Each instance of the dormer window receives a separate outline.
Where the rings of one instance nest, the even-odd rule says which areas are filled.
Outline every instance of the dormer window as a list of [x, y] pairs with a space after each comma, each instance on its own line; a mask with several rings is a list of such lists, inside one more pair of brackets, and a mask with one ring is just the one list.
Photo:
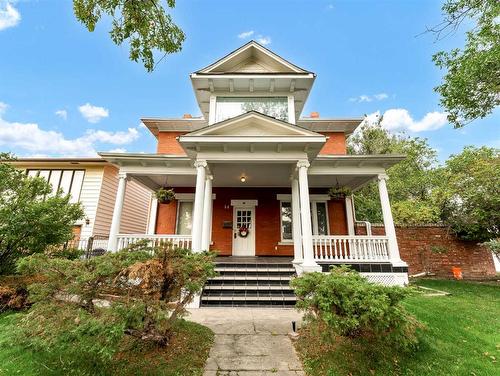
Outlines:
[[218, 96], [216, 99], [216, 117], [215, 122], [219, 122], [242, 114], [253, 110], [281, 120], [288, 121], [288, 97], [222, 97]]

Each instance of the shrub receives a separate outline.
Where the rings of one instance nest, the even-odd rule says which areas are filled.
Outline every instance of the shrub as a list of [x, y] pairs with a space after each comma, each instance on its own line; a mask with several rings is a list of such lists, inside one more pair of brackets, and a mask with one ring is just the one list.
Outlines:
[[298, 298], [297, 307], [306, 312], [306, 320], [312, 321], [322, 327], [326, 336], [339, 336], [354, 339], [362, 339], [372, 343], [385, 344], [407, 350], [417, 344], [416, 329], [418, 325], [417, 320], [405, 310], [401, 302], [411, 291], [407, 288], [385, 286], [368, 282], [363, 276], [347, 267], [341, 267], [333, 267], [330, 273], [307, 273], [298, 278], [292, 280], [291, 284]]
[[56, 349], [67, 356], [86, 356], [98, 363], [103, 364], [115, 354], [123, 344], [131, 339], [152, 345], [167, 346], [172, 336], [172, 330], [178, 320], [185, 312], [185, 307], [202, 288], [208, 278], [214, 275], [213, 255], [208, 253], [196, 253], [164, 244], [151, 248], [144, 243], [139, 243], [128, 249], [88, 259], [76, 259], [52, 258], [44, 254], [35, 254], [20, 260], [18, 270], [26, 275], [41, 275], [45, 280], [29, 285], [30, 298], [34, 304], [20, 324], [21, 334], [26, 337], [27, 343], [39, 349], [47, 348]]

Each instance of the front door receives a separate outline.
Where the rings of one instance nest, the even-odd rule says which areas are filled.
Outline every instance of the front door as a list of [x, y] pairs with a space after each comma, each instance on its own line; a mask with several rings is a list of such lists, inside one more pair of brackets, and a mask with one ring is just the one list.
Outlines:
[[233, 222], [233, 239], [232, 256], [255, 256], [255, 207], [234, 207]]

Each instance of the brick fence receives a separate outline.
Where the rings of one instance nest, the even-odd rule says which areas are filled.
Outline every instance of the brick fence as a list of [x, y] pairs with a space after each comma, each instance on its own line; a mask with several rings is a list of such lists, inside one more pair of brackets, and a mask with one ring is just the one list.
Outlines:
[[[453, 278], [452, 267], [461, 267], [464, 279], [485, 279], [497, 276], [492, 255], [485, 247], [480, 246], [475, 242], [463, 241], [454, 236], [447, 227], [436, 225], [421, 225], [419, 226], [397, 226], [396, 231], [401, 259], [409, 265], [409, 275], [427, 272], [446, 278]], [[385, 235], [383, 225], [372, 225], [372, 234], [377, 235]], [[366, 234], [365, 228], [360, 226], [356, 228], [356, 234]]]

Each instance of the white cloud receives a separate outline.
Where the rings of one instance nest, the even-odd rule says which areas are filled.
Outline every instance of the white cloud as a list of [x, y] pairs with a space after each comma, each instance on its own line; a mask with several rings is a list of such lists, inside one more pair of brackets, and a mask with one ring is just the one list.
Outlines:
[[333, 10], [334, 9], [334, 5], [332, 4], [328, 4], [326, 8], [328, 10]]
[[350, 103], [351, 102], [355, 102], [359, 103], [376, 101], [380, 101], [388, 98], [388, 94], [384, 93], [377, 93], [379, 94], [369, 95], [364, 94], [356, 97], [349, 98]]
[[21, 20], [21, 16], [18, 10], [12, 5], [12, 1], [8, 0], [0, 0], [0, 31], [8, 28], [16, 26]]
[[133, 142], [140, 136], [137, 128], [130, 128], [126, 131], [110, 132], [88, 129], [84, 135], [73, 139], [67, 138], [61, 133], [56, 131], [41, 129], [37, 123], [30, 123], [12, 122], [5, 120], [3, 116], [7, 108], [6, 104], [0, 102], [0, 148], [21, 149], [33, 155], [86, 156], [92, 156], [96, 155], [96, 144], [102, 144], [123, 145]]
[[95, 123], [99, 122], [102, 118], [105, 118], [109, 116], [109, 112], [108, 109], [104, 108], [105, 107], [94, 106], [89, 103], [79, 106], [79, 110], [82, 115], [87, 121], [91, 123]]
[[245, 39], [252, 36], [254, 33], [254, 31], [252, 30], [248, 31], [246, 31], [239, 34], [238, 33], [238, 38], [241, 39]]
[[[430, 131], [439, 129], [448, 123], [446, 113], [437, 111], [426, 113], [421, 120], [414, 119], [406, 109], [399, 108], [397, 109], [390, 109], [384, 112], [381, 124], [383, 127], [390, 131], [398, 131], [407, 130], [414, 132]], [[366, 120], [368, 124], [374, 124], [381, 115], [380, 111], [377, 111], [366, 116]]]
[[116, 149], [112, 149], [107, 152], [111, 153], [125, 153], [128, 151], [124, 148], [114, 148]]
[[257, 42], [265, 46], [271, 43], [272, 40], [271, 39], [269, 36], [265, 36], [259, 35], [256, 40], [257, 40]]
[[60, 117], [65, 120], [67, 120], [67, 117], [68, 115], [66, 110], [57, 110], [56, 112], [55, 110], [55, 115], [56, 115]]

